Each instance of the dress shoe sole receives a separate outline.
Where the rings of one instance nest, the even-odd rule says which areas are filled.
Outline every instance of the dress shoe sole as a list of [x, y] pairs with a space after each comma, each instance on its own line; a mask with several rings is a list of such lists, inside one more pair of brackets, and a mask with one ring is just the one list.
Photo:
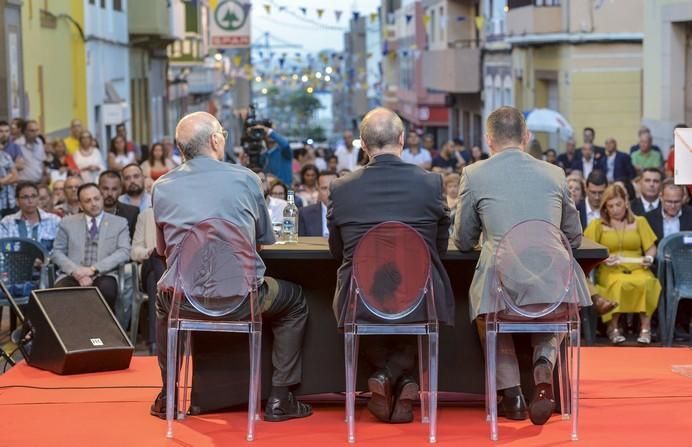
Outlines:
[[555, 408], [555, 403], [552, 399], [542, 398], [541, 399], [537, 399], [530, 404], [529, 409], [529, 415], [531, 422], [535, 425], [544, 425], [548, 421], [552, 414]]
[[412, 422], [413, 418], [413, 400], [417, 398], [419, 391], [419, 386], [414, 382], [409, 382], [403, 386], [394, 407], [390, 421], [392, 423], [405, 423]]
[[368, 388], [372, 395], [367, 405], [370, 412], [379, 420], [385, 422], [390, 422], [391, 410], [392, 410], [391, 393], [391, 386], [389, 380], [379, 380], [376, 378], [370, 378], [368, 381]]

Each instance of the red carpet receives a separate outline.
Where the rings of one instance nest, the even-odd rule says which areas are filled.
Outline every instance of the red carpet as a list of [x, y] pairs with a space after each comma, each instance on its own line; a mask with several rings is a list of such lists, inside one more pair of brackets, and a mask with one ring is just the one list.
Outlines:
[[[148, 407], [158, 391], [159, 377], [155, 360], [150, 357], [135, 357], [128, 371], [72, 376], [59, 376], [20, 364], [0, 378], [0, 418], [2, 429], [0, 446], [208, 446], [244, 444], [246, 413], [238, 412], [191, 417], [175, 425], [176, 435], [174, 440], [165, 439], [165, 422], [148, 415]], [[689, 446], [692, 435], [692, 379], [671, 372], [672, 365], [692, 365], [692, 350], [684, 348], [584, 348], [582, 352], [582, 384], [579, 446]], [[500, 441], [491, 443], [482, 406], [445, 404], [439, 411], [438, 445], [446, 446], [508, 445], [517, 446], [541, 446], [576, 445], [569, 440], [569, 423], [555, 416], [545, 426], [537, 427], [528, 422], [500, 422]], [[346, 445], [342, 404], [316, 404], [313, 417], [279, 424], [258, 422], [256, 441], [247, 445], [300, 447]], [[358, 445], [403, 447], [426, 445], [427, 427], [419, 423], [396, 425], [378, 424], [363, 405], [357, 408], [359, 420], [357, 427]]]

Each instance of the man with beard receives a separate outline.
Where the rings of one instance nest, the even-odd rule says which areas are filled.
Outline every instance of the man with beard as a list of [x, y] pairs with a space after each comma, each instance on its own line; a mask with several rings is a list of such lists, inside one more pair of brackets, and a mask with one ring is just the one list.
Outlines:
[[144, 177], [143, 172], [138, 164], [133, 163], [124, 167], [121, 172], [124, 185], [125, 193], [120, 196], [118, 200], [123, 203], [134, 206], [139, 208], [140, 212], [149, 207], [151, 207], [151, 197], [144, 187]]
[[128, 222], [130, 238], [132, 239], [140, 210], [136, 206], [128, 205], [117, 200], [122, 191], [122, 183], [120, 175], [116, 171], [108, 170], [100, 174], [98, 186], [103, 197], [104, 205], [104, 210], [109, 213], [125, 218]]

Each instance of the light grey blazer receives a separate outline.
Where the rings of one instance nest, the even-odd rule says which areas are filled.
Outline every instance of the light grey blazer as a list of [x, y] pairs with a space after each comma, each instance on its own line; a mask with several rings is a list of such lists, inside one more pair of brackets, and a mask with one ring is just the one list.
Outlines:
[[[105, 212], [99, 230], [98, 251], [96, 267], [101, 274], [117, 275], [118, 266], [129, 261], [130, 243], [128, 224], [125, 218], [106, 213]], [[62, 272], [69, 275], [82, 265], [84, 261], [87, 230], [86, 218], [82, 212], [78, 214], [64, 217], [60, 223], [54, 243], [52, 260]]]
[[[564, 173], [561, 168], [536, 159], [517, 148], [504, 150], [488, 159], [465, 167], [462, 173], [460, 184], [460, 197], [454, 220], [453, 241], [460, 251], [472, 251], [478, 242], [482, 231], [483, 243], [469, 293], [471, 319], [490, 311], [494, 277], [493, 258], [497, 245], [505, 234], [515, 225], [525, 220], [536, 219], [546, 220], [562, 230], [574, 249], [581, 244], [582, 230], [577, 209], [570, 197]], [[575, 262], [575, 279], [574, 283], [576, 294], [571, 300], [578, 299], [581, 306], [589, 306], [591, 302], [585, 276], [579, 265]], [[550, 280], [543, 284], [531, 284], [536, 301], [522, 301], [522, 304], [545, 303], [545, 296], [553, 296], [558, 299], [560, 294], [551, 288]]]

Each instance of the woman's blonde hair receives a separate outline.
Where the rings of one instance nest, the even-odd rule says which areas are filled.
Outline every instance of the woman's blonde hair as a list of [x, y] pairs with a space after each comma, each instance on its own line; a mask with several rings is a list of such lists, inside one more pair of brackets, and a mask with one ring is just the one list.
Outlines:
[[600, 209], [599, 207], [601, 221], [605, 224], [610, 226], [610, 217], [607, 210], [607, 202], [616, 198], [620, 198], [624, 201], [626, 209], [625, 218], [626, 222], [630, 224], [635, 222], [635, 217], [630, 208], [627, 192], [620, 184], [612, 184], [607, 187], [601, 199]]
[[448, 184], [453, 183], [459, 184], [460, 180], [460, 176], [459, 174], [454, 172], [449, 172], [451, 173], [447, 173], [444, 177], [444, 187], [446, 188]]

